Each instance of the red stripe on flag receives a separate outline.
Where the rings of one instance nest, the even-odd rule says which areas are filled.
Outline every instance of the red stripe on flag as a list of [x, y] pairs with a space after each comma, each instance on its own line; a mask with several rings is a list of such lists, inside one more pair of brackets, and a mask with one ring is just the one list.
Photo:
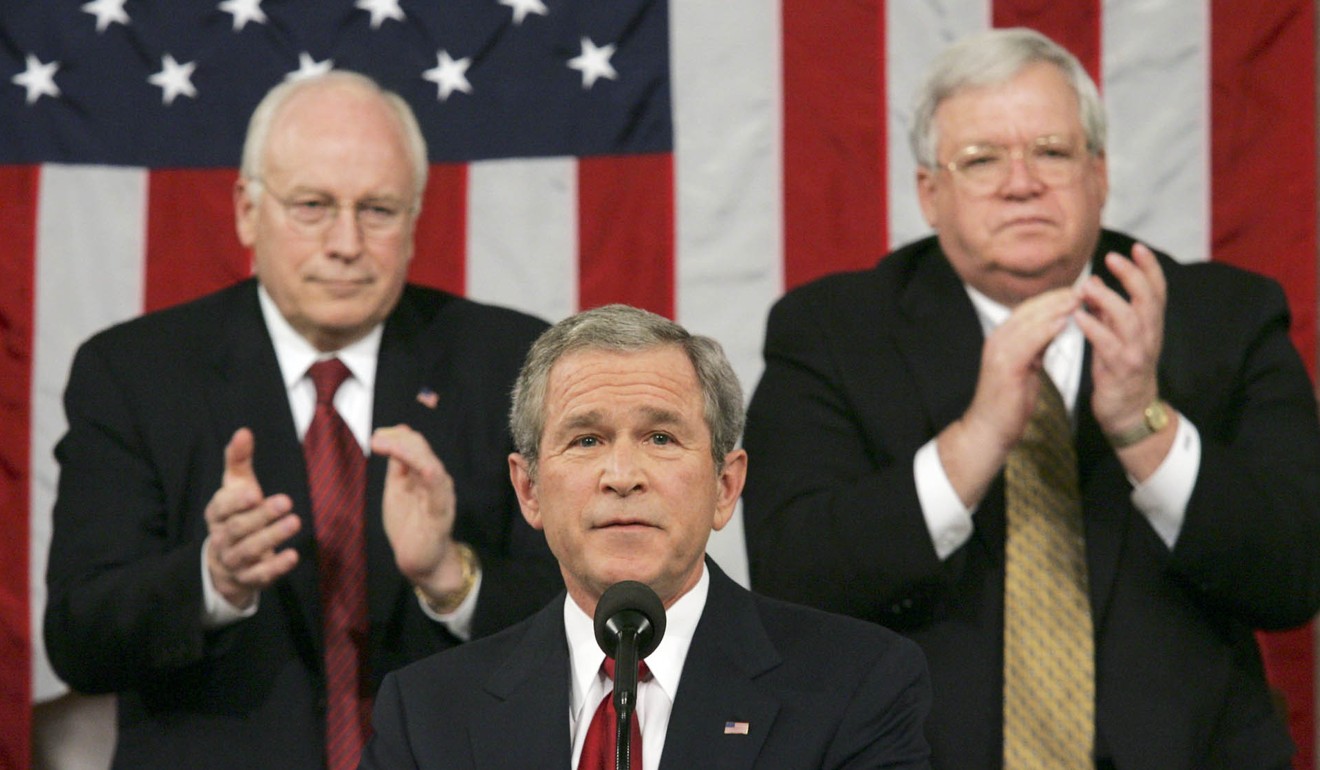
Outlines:
[[812, 0], [783, 0], [783, 23], [784, 263], [785, 288], [791, 288], [824, 274], [872, 266], [886, 249], [887, 243], [884, 57], [884, 4]]
[[[1292, 337], [1314, 377], [1316, 359], [1316, 194], [1315, 9], [1311, 0], [1250, 4], [1217, 0], [1211, 6], [1211, 82], [1212, 258], [1273, 276], [1285, 287], [1293, 317]], [[1288, 632], [1259, 635], [1270, 681], [1286, 697], [1291, 732], [1300, 749], [1293, 763], [1298, 768], [1315, 768], [1315, 747], [1313, 626]]]
[[423, 201], [414, 236], [415, 252], [409, 275], [410, 280], [416, 283], [442, 289], [460, 295], [466, 292], [466, 259], [468, 168], [465, 163], [431, 164]]
[[231, 169], [154, 170], [149, 176], [144, 304], [147, 311], [168, 307], [229, 285], [250, 275], [250, 254], [240, 245], [236, 231], [233, 195], [237, 173]]
[[674, 219], [674, 175], [672, 154], [655, 154], [581, 158], [578, 163], [579, 239], [579, 307], [584, 310], [615, 302], [630, 304], [672, 318], [675, 310]]
[[996, 27], [1030, 27], [1044, 34], [1066, 48], [1076, 56], [1098, 84], [1101, 83], [1102, 9], [1099, 0], [1060, 2], [1056, 0], [993, 0], [992, 24]]
[[0, 282], [0, 391], [0, 512], [2, 537], [0, 541], [0, 725], [0, 768], [30, 767], [31, 665], [29, 590], [30, 502], [30, 418], [35, 276], [34, 269], [39, 172], [36, 166], [0, 166], [0, 200], [4, 200], [4, 216], [0, 216], [0, 272], [6, 279]]

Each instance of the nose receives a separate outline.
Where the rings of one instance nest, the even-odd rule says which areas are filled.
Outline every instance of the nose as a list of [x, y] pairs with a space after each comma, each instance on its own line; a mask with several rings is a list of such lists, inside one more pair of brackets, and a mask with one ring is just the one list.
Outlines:
[[1008, 158], [1008, 174], [1001, 188], [1002, 193], [1010, 197], [1030, 196], [1040, 192], [1044, 186], [1023, 149], [1019, 147], [1013, 149]]
[[644, 491], [646, 487], [645, 476], [638, 450], [627, 442], [616, 442], [605, 458], [600, 478], [601, 491], [607, 492], [623, 497]]
[[362, 255], [364, 239], [361, 228], [358, 222], [356, 208], [341, 205], [336, 210], [324, 235], [327, 252], [332, 257], [347, 261], [355, 260]]

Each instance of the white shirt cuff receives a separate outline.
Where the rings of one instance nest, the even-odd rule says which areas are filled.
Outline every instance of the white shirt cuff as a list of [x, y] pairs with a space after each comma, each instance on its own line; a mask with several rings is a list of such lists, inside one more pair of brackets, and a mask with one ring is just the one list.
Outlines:
[[201, 548], [201, 569], [203, 600], [202, 626], [207, 629], [215, 629], [252, 616], [258, 611], [260, 594], [256, 597], [250, 607], [243, 609], [237, 608], [226, 600], [215, 587], [206, 564], [206, 556], [210, 538], [208, 537]]
[[1176, 543], [1185, 519], [1187, 505], [1198, 475], [1201, 456], [1201, 445], [1198, 429], [1180, 412], [1173, 445], [1163, 461], [1153, 474], [1140, 484], [1129, 477], [1134, 486], [1131, 497], [1133, 503], [1146, 517], [1162, 541], [1172, 550]]
[[445, 614], [436, 613], [425, 601], [418, 597], [419, 606], [428, 617], [437, 622], [444, 624], [453, 635], [463, 641], [471, 640], [471, 629], [477, 598], [481, 588], [484, 572], [478, 570], [473, 586], [465, 598], [453, 612]]
[[963, 504], [948, 478], [938, 454], [936, 441], [933, 437], [916, 453], [913, 463], [916, 491], [937, 556], [943, 561], [970, 539], [973, 530], [972, 511]]

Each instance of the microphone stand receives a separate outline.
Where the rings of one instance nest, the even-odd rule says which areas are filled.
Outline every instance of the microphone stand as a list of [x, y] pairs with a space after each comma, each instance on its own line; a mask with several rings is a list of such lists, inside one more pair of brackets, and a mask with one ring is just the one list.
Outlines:
[[633, 628], [625, 628], [620, 635], [615, 657], [615, 672], [613, 698], [617, 717], [616, 738], [615, 770], [631, 770], [631, 719], [635, 709], [637, 693], [638, 653], [638, 630]]

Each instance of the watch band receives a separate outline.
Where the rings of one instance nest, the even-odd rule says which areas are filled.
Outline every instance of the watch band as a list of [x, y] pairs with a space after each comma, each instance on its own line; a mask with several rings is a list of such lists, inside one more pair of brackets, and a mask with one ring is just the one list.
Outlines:
[[1108, 435], [1107, 439], [1113, 448], [1120, 449], [1136, 444], [1167, 426], [1169, 422], [1169, 407], [1162, 399], [1157, 398], [1143, 410], [1143, 420], [1135, 426], [1121, 433]]

